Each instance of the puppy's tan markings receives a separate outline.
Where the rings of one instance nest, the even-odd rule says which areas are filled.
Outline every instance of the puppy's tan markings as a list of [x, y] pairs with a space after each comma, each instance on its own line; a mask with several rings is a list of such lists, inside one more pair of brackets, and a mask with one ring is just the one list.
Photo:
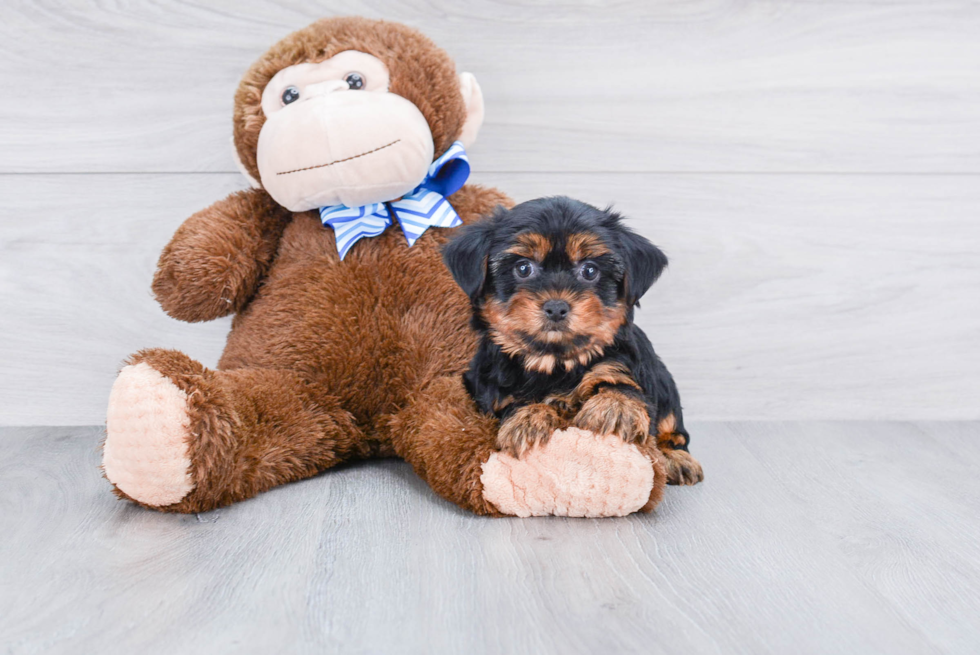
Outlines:
[[626, 305], [620, 302], [608, 307], [593, 293], [583, 294], [576, 302], [571, 303], [572, 309], [569, 314], [568, 331], [574, 335], [589, 335], [589, 340], [584, 344], [566, 352], [563, 360], [566, 370], [571, 370], [577, 364], [587, 366], [590, 361], [602, 355], [606, 347], [612, 344], [619, 329], [626, 321]]
[[553, 394], [546, 397], [544, 403], [552, 406], [563, 420], [570, 423], [574, 417], [580, 404], [573, 393], [567, 394]]
[[594, 432], [598, 435], [615, 434], [628, 443], [636, 442], [641, 443], [645, 441], [649, 433], [650, 421], [644, 402], [634, 396], [610, 389], [604, 389], [585, 402], [573, 421], [574, 426]]
[[515, 402], [515, 398], [512, 396], [508, 396], [502, 399], [497, 399], [493, 401], [492, 406], [494, 412], [499, 412], [511, 405]]
[[684, 450], [666, 449], [661, 448], [661, 453], [664, 458], [664, 462], [667, 473], [667, 484], [689, 486], [703, 481], [704, 477], [702, 466], [690, 453]]
[[618, 362], [603, 362], [596, 365], [586, 372], [574, 391], [576, 397], [583, 400], [594, 395], [596, 390], [600, 385], [621, 386], [627, 386], [642, 391], [640, 386], [635, 382], [626, 366]]
[[554, 407], [541, 403], [536, 403], [521, 407], [501, 423], [497, 436], [497, 445], [500, 450], [519, 458], [537, 444], [545, 445], [554, 431], [562, 427], [563, 422]]
[[629, 371], [623, 364], [616, 362], [604, 362], [596, 365], [585, 373], [578, 385], [570, 393], [549, 395], [544, 402], [556, 408], [559, 414], [565, 418], [572, 419], [585, 402], [596, 393], [596, 389], [601, 385], [625, 386], [642, 391], [639, 385], [633, 380]]
[[[523, 356], [526, 370], [551, 374], [559, 364], [570, 371], [577, 365], [587, 366], [589, 362], [602, 355], [606, 347], [612, 344], [619, 329], [626, 322], [626, 305], [621, 302], [608, 307], [593, 293], [577, 293], [566, 290], [535, 293], [522, 290], [515, 293], [508, 302], [503, 302], [492, 296], [486, 296], [480, 314], [488, 326], [489, 336], [504, 352], [512, 356]], [[567, 300], [571, 308], [567, 324], [563, 330], [547, 329], [541, 307], [549, 299]], [[547, 345], [563, 346], [561, 354], [547, 353], [533, 343], [528, 343], [528, 339]], [[582, 344], [576, 344], [576, 339], [582, 336], [588, 337]]]
[[671, 413], [659, 421], [657, 426], [658, 432], [658, 439], [661, 435], [673, 433], [676, 429], [676, 419], [675, 414]]
[[566, 253], [571, 261], [578, 263], [588, 259], [596, 258], [611, 252], [608, 248], [596, 235], [589, 233], [574, 233], [569, 235], [566, 241]]
[[687, 438], [682, 434], [676, 432], [677, 425], [675, 416], [672, 412], [659, 421], [657, 425], [657, 442], [662, 450], [684, 449], [687, 445]]
[[527, 370], [535, 371], [547, 374], [551, 374], [554, 370], [556, 365], [556, 357], [551, 354], [536, 354], [532, 355], [525, 355], [524, 360], [524, 365]]
[[515, 238], [515, 244], [505, 251], [505, 252], [529, 259], [538, 262], [542, 262], [551, 251], [553, 245], [547, 237], [538, 233], [526, 232], [518, 234]]
[[657, 445], [663, 455], [667, 472], [667, 483], [675, 485], [692, 485], [702, 481], [704, 477], [702, 466], [690, 453], [685, 450], [688, 440], [684, 435], [676, 432], [676, 417], [672, 413], [657, 422]]
[[533, 334], [541, 329], [542, 323], [541, 313], [538, 301], [533, 295], [523, 291], [519, 291], [513, 295], [509, 302], [504, 303], [492, 296], [486, 297], [480, 312], [482, 318], [489, 326], [488, 331], [490, 338], [506, 353], [513, 356], [523, 355], [528, 348], [521, 334]]

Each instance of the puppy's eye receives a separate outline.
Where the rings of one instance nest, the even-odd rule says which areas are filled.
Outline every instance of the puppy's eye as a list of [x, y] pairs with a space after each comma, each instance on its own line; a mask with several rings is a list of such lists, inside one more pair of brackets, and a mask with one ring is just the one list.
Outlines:
[[281, 100], [283, 105], [287, 105], [294, 102], [299, 99], [300, 95], [299, 89], [295, 86], [289, 86], [282, 92], [281, 96]]
[[599, 270], [596, 265], [590, 262], [586, 262], [581, 268], [579, 274], [582, 279], [591, 282], [596, 280], [599, 276]]
[[344, 78], [346, 82], [351, 90], [360, 90], [365, 86], [365, 81], [362, 75], [355, 72], [351, 72]]
[[515, 274], [520, 278], [529, 278], [534, 272], [534, 265], [530, 261], [522, 260], [515, 265]]

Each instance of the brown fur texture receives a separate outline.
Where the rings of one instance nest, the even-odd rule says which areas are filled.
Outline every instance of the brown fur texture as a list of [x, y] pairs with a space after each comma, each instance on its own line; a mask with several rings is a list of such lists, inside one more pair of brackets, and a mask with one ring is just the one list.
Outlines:
[[687, 451], [665, 448], [662, 451], [668, 484], [688, 486], [696, 484], [704, 480], [703, 468], [699, 461]]
[[605, 388], [584, 402], [573, 422], [574, 426], [600, 434], [614, 434], [631, 443], [644, 441], [648, 435], [650, 420], [643, 397], [607, 388]]
[[[192, 439], [188, 444], [194, 490], [179, 503], [160, 509], [173, 512], [195, 512], [222, 506], [290, 481], [306, 478], [347, 458], [367, 454], [367, 441], [349, 412], [341, 408], [336, 398], [327, 396], [292, 372], [272, 369], [209, 370], [180, 352], [160, 349], [142, 351], [129, 358], [128, 364], [146, 363], [165, 376], [187, 395]], [[117, 495], [127, 497], [117, 489]]]
[[635, 381], [626, 366], [620, 362], [610, 361], [600, 363], [591, 368], [582, 378], [575, 390], [575, 396], [580, 399], [584, 399], [593, 395], [599, 386], [622, 386], [640, 390], [639, 386]]
[[[153, 292], [164, 310], [175, 318], [190, 322], [207, 321], [241, 311], [254, 294], [260, 281], [267, 272], [275, 256], [278, 243], [291, 215], [263, 191], [249, 190], [236, 193], [193, 215], [183, 223], [163, 252], [152, 285]], [[220, 288], [221, 294], [213, 293]]]
[[516, 458], [520, 458], [523, 454], [536, 445], [545, 445], [554, 431], [567, 426], [567, 422], [563, 421], [555, 407], [541, 403], [521, 406], [500, 424], [496, 442], [499, 449], [510, 454]]
[[[478, 412], [460, 379], [478, 342], [469, 325], [470, 304], [443, 264], [439, 250], [452, 231], [429, 228], [410, 249], [397, 223], [377, 237], [361, 239], [340, 262], [333, 230], [324, 228], [316, 212], [291, 213], [275, 203], [262, 189], [236, 193], [187, 219], [161, 254], [152, 288], [166, 313], [184, 321], [203, 321], [235, 313], [226, 347], [215, 371], [172, 350], [142, 350], [127, 363], [147, 363], [188, 395], [190, 472], [195, 488], [179, 502], [157, 510], [186, 513], [204, 511], [247, 499], [271, 487], [311, 476], [338, 463], [365, 457], [398, 455], [408, 461], [437, 494], [476, 514], [500, 514], [482, 495], [481, 466], [495, 449], [497, 421]], [[391, 90], [418, 105], [433, 131], [437, 157], [457, 138], [466, 114], [452, 60], [420, 33], [400, 25], [355, 18], [321, 20], [279, 42], [247, 72], [235, 97], [235, 144], [247, 170], [257, 179], [255, 152], [263, 117], [260, 106], [262, 88], [280, 68], [306, 61], [318, 62], [350, 48], [382, 58], [391, 73]], [[471, 223], [511, 200], [496, 190], [468, 184], [448, 198], [464, 223]], [[649, 506], [659, 501], [664, 473], [660, 457], [650, 453], [658, 478]]]
[[[478, 514], [498, 513], [481, 497], [480, 466], [494, 449], [497, 423], [479, 415], [462, 386], [461, 377], [477, 339], [468, 326], [469, 304], [442, 264], [438, 249], [448, 236], [448, 230], [430, 229], [409, 249], [397, 225], [377, 237], [360, 241], [340, 264], [332, 230], [323, 228], [314, 211], [292, 215], [276, 244], [278, 252], [236, 316], [218, 370], [210, 370], [177, 351], [151, 350], [135, 354], [128, 363], [146, 362], [176, 384], [190, 399], [192, 476], [197, 487], [179, 503], [159, 510], [196, 513], [240, 501], [277, 485], [308, 477], [345, 460], [396, 453], [411, 463], [437, 493]], [[190, 281], [186, 295], [154, 286], [168, 314], [199, 320], [229, 305], [223, 297], [245, 291], [226, 280], [250, 280], [260, 263], [214, 256], [229, 238], [258, 253], [267, 248], [275, 232], [258, 228], [268, 215], [249, 212], [259, 191], [233, 195], [189, 219], [162, 254], [157, 276]], [[466, 223], [510, 200], [498, 191], [468, 184], [449, 199]], [[229, 214], [244, 218], [238, 226], [224, 220]], [[169, 271], [185, 272], [193, 264], [195, 275], [177, 275]], [[215, 220], [226, 231], [208, 232]]]
[[463, 385], [461, 375], [437, 376], [413, 396], [409, 404], [386, 420], [385, 432], [397, 455], [410, 463], [418, 475], [426, 480], [435, 493], [475, 513], [501, 516], [500, 512], [483, 498], [483, 488], [480, 479], [483, 464], [495, 449], [494, 442], [497, 429], [496, 421], [477, 412], [471, 403]]
[[570, 393], [548, 396], [544, 402], [554, 407], [565, 420], [565, 425], [570, 425], [586, 401], [594, 395], [600, 387], [613, 386], [640, 391], [640, 387], [633, 379], [628, 370], [622, 363], [612, 362], [601, 362], [587, 371], [578, 384]]

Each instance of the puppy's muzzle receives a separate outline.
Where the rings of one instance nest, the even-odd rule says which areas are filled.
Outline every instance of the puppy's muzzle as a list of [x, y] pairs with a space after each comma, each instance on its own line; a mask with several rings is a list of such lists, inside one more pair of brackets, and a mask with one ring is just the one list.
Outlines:
[[553, 323], [560, 323], [565, 321], [571, 309], [569, 303], [563, 300], [552, 299], [545, 302], [542, 306], [542, 310], [546, 318]]

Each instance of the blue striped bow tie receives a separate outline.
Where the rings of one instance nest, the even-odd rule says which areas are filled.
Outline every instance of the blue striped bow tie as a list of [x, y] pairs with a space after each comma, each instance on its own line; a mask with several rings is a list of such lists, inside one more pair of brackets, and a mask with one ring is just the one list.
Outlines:
[[342, 259], [360, 238], [379, 236], [392, 222], [392, 216], [397, 218], [410, 247], [430, 227], [456, 227], [463, 222], [446, 198], [462, 187], [470, 173], [470, 166], [462, 142], [456, 141], [445, 153], [432, 163], [425, 178], [419, 186], [399, 200], [354, 207], [339, 205], [322, 207], [319, 211], [323, 224], [334, 229], [339, 254]]

